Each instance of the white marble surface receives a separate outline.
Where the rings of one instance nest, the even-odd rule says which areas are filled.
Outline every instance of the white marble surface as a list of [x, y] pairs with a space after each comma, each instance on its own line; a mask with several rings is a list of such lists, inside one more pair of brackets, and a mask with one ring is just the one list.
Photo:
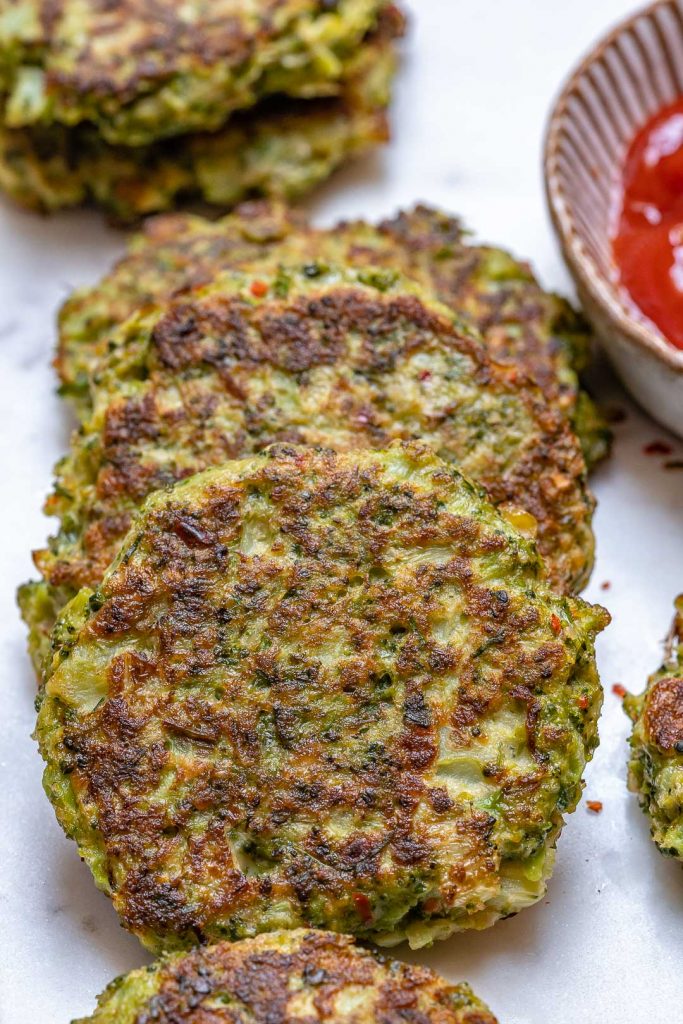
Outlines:
[[[683, 1019], [683, 871], [659, 857], [648, 839], [646, 823], [624, 786], [627, 724], [610, 686], [617, 681], [637, 690], [658, 660], [675, 593], [683, 587], [683, 472], [664, 472], [661, 457], [644, 456], [642, 447], [663, 433], [628, 405], [605, 373], [599, 380], [600, 393], [630, 410], [618, 431], [614, 458], [596, 477], [599, 558], [589, 596], [608, 603], [615, 620], [599, 644], [600, 664], [607, 692], [600, 750], [587, 775], [587, 797], [604, 801], [604, 812], [596, 817], [582, 805], [568, 824], [559, 851], [557, 870], [545, 902], [486, 933], [461, 936], [415, 958], [436, 966], [453, 979], [467, 977], [499, 1013], [502, 1024], [628, 1024]], [[107, 900], [96, 892], [73, 846], [62, 837], [40, 786], [41, 764], [32, 739], [34, 685], [14, 602], [14, 586], [32, 573], [29, 550], [43, 542], [47, 524], [39, 512], [55, 460], [64, 448], [70, 424], [56, 396], [49, 366], [56, 308], [71, 286], [94, 280], [122, 248], [123, 236], [105, 227], [95, 214], [72, 214], [44, 221], [2, 205], [0, 209], [0, 478], [3, 482], [0, 504], [0, 664], [2, 703], [0, 813], [0, 1019], [3, 1024], [61, 1024], [92, 1009], [95, 995], [113, 975], [145, 961], [138, 943], [121, 930]], [[310, 206], [321, 222], [352, 214], [380, 215], [421, 198], [463, 213], [481, 237], [506, 244], [532, 258], [548, 285], [569, 286], [547, 224], [539, 171], [542, 130], [550, 99], [568, 68], [601, 30], [632, 7], [617, 0], [514, 0], [412, 0], [413, 22], [395, 113], [396, 141], [389, 151], [337, 177]], [[670, 440], [680, 458], [683, 447]]]

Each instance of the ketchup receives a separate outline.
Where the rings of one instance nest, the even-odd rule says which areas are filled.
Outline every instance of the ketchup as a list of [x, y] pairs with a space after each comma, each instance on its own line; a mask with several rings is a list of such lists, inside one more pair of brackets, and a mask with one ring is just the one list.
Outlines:
[[652, 118], [635, 137], [628, 152], [623, 173], [623, 198], [618, 227], [613, 239], [613, 250], [621, 283], [641, 310], [674, 346], [683, 349], [683, 97]]

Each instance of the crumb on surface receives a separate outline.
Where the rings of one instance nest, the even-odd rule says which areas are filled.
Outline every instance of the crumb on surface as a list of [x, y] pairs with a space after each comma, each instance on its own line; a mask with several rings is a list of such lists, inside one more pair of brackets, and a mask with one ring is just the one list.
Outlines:
[[655, 440], [643, 446], [643, 453], [646, 455], [661, 455], [668, 456], [672, 454], [673, 450], [670, 444], [661, 440]]

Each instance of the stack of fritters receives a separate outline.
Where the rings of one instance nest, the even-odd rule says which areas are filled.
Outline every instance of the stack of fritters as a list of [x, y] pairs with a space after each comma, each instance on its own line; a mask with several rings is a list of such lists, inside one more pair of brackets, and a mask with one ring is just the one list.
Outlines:
[[406, 938], [417, 947], [460, 928], [484, 927], [542, 896], [565, 815], [580, 799], [582, 771], [595, 746], [601, 696], [593, 643], [607, 616], [573, 596], [589, 576], [593, 557], [592, 510], [584, 454], [601, 457], [607, 438], [576, 377], [588, 343], [581, 324], [565, 304], [542, 291], [527, 268], [500, 251], [467, 245], [457, 222], [424, 207], [376, 227], [360, 223], [318, 231], [280, 207], [256, 204], [213, 224], [190, 216], [155, 220], [104, 282], [68, 301], [60, 319], [59, 374], [80, 421], [47, 508], [60, 519], [60, 531], [35, 558], [44, 580], [21, 589], [35, 663], [44, 672], [37, 735], [47, 764], [45, 785], [61, 822], [129, 928], [150, 948], [164, 950], [298, 926], [328, 927], [390, 943]]
[[[63, 391], [82, 421], [69, 454], [57, 468], [57, 484], [46, 511], [61, 518], [62, 530], [35, 559], [47, 583], [26, 585], [21, 596], [35, 664], [42, 665], [57, 611], [82, 585], [95, 585], [112, 558], [144, 495], [192, 472], [282, 439], [347, 447], [382, 446], [394, 438], [430, 438], [438, 452], [485, 486], [496, 504], [521, 508], [535, 516], [541, 550], [547, 556], [551, 579], [563, 591], [578, 591], [587, 579], [593, 562], [592, 498], [587, 488], [584, 456], [592, 464], [606, 454], [609, 436], [588, 396], [580, 388], [576, 371], [587, 361], [589, 336], [573, 310], [561, 299], [543, 292], [527, 267], [500, 250], [467, 244], [458, 221], [423, 207], [375, 227], [364, 223], [342, 224], [328, 231], [315, 230], [282, 207], [253, 203], [214, 224], [198, 217], [172, 216], [151, 221], [123, 259], [99, 285], [75, 294], [62, 309], [56, 364]], [[375, 340], [370, 355], [351, 342], [353, 323]], [[336, 343], [315, 347], [312, 337], [338, 322]], [[352, 286], [363, 301], [354, 306], [346, 300]]]
[[155, 0], [128, 0], [114, 4], [101, 0], [7, 0], [0, 11], [0, 186], [26, 206], [47, 210], [94, 201], [123, 221], [168, 208], [188, 197], [227, 207], [253, 194], [292, 198], [314, 187], [347, 158], [388, 138], [386, 112], [396, 61], [395, 40], [403, 32], [403, 16], [388, 0], [267, 0], [190, 0], [181, 4]]

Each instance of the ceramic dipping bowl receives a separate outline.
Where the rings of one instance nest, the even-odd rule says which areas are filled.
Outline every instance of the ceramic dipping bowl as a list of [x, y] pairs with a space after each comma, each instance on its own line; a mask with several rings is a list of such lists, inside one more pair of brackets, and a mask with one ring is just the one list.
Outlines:
[[619, 284], [612, 253], [611, 235], [618, 209], [624, 158], [635, 135], [654, 114], [683, 95], [683, 0], [660, 0], [622, 23], [595, 46], [569, 78], [552, 111], [546, 135], [544, 162], [547, 195], [553, 223], [584, 309], [624, 385], [651, 416], [683, 438], [683, 352], [667, 342], [656, 326], [639, 310]]

